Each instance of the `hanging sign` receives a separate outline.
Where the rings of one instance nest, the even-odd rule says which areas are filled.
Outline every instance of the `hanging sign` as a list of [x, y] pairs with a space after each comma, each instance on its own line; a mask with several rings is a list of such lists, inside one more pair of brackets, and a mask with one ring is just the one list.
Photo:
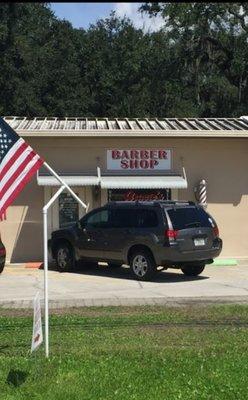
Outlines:
[[107, 150], [107, 170], [130, 171], [138, 171], [171, 170], [171, 149], [123, 149], [125, 150], [117, 149], [113, 149], [111, 150]]
[[42, 324], [41, 319], [41, 315], [40, 298], [39, 293], [38, 291], [34, 299], [34, 306], [33, 325], [33, 331], [31, 348], [31, 352], [32, 352], [38, 348], [43, 341]]

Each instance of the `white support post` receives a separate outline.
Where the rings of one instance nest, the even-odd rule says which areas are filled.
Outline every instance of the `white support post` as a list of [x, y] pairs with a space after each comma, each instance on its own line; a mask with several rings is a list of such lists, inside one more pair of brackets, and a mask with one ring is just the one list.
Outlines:
[[43, 208], [43, 237], [44, 259], [44, 292], [45, 314], [45, 352], [47, 359], [49, 356], [49, 309], [48, 286], [48, 235], [47, 212], [49, 208], [54, 202], [64, 189], [67, 189], [72, 196], [85, 208], [87, 209], [88, 206], [83, 202], [79, 198], [73, 191], [56, 173], [45, 161], [44, 165], [61, 184], [61, 186], [55, 194]]
[[48, 295], [48, 241], [47, 218], [47, 212], [49, 208], [65, 188], [63, 184], [59, 189], [46, 205], [43, 208], [43, 235], [44, 257], [44, 288], [45, 322], [45, 351], [46, 357], [49, 357], [49, 318]]
[[87, 206], [73, 191], [59, 176], [45, 161], [44, 164], [43, 164], [60, 183], [66, 188], [75, 199], [77, 201], [85, 208], [87, 208]]
[[182, 167], [183, 172], [183, 176], [187, 183], [187, 178], [185, 169], [186, 168]]

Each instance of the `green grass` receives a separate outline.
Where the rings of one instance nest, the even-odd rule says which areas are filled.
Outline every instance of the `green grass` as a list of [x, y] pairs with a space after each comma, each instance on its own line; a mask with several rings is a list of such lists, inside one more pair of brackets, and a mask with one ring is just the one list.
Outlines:
[[19, 312], [0, 310], [0, 367], [0, 400], [11, 399], [84, 400], [110, 400], [114, 399], [143, 400], [150, 399], [221, 400], [246, 399], [248, 382], [248, 306], [230, 306], [170, 308], [160, 307], [122, 307], [79, 309], [58, 312], [51, 316], [50, 347], [51, 355], [49, 360], [44, 359], [44, 346], [32, 355], [29, 354], [32, 326], [32, 317], [27, 313], [22, 317]]

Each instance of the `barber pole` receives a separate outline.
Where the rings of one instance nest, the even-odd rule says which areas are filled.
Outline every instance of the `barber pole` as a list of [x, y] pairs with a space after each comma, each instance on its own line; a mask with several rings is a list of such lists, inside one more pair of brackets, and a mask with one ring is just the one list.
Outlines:
[[199, 184], [199, 204], [205, 208], [207, 207], [207, 190], [206, 188], [207, 184], [205, 180], [203, 179], [202, 179]]

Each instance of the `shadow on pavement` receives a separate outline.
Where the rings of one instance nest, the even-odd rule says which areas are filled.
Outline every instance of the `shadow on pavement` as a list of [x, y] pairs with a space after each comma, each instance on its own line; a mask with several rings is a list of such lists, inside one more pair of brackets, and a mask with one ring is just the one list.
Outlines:
[[[98, 276], [114, 278], [118, 279], [135, 280], [130, 271], [129, 267], [123, 265], [122, 267], [116, 268], [112, 268], [107, 265], [100, 265], [96, 266], [94, 265], [90, 265], [85, 262], [80, 266], [76, 267], [78, 268], [71, 272], [60, 272], [54, 264], [49, 265], [49, 270], [56, 271], [63, 274], [68, 273], [85, 275], [90, 276]], [[158, 274], [150, 281], [160, 283], [165, 282], [179, 282], [196, 281], [208, 279], [210, 277], [202, 275], [194, 277], [186, 276], [179, 270], [175, 270], [172, 272], [170, 272], [163, 270], [158, 272]]]

